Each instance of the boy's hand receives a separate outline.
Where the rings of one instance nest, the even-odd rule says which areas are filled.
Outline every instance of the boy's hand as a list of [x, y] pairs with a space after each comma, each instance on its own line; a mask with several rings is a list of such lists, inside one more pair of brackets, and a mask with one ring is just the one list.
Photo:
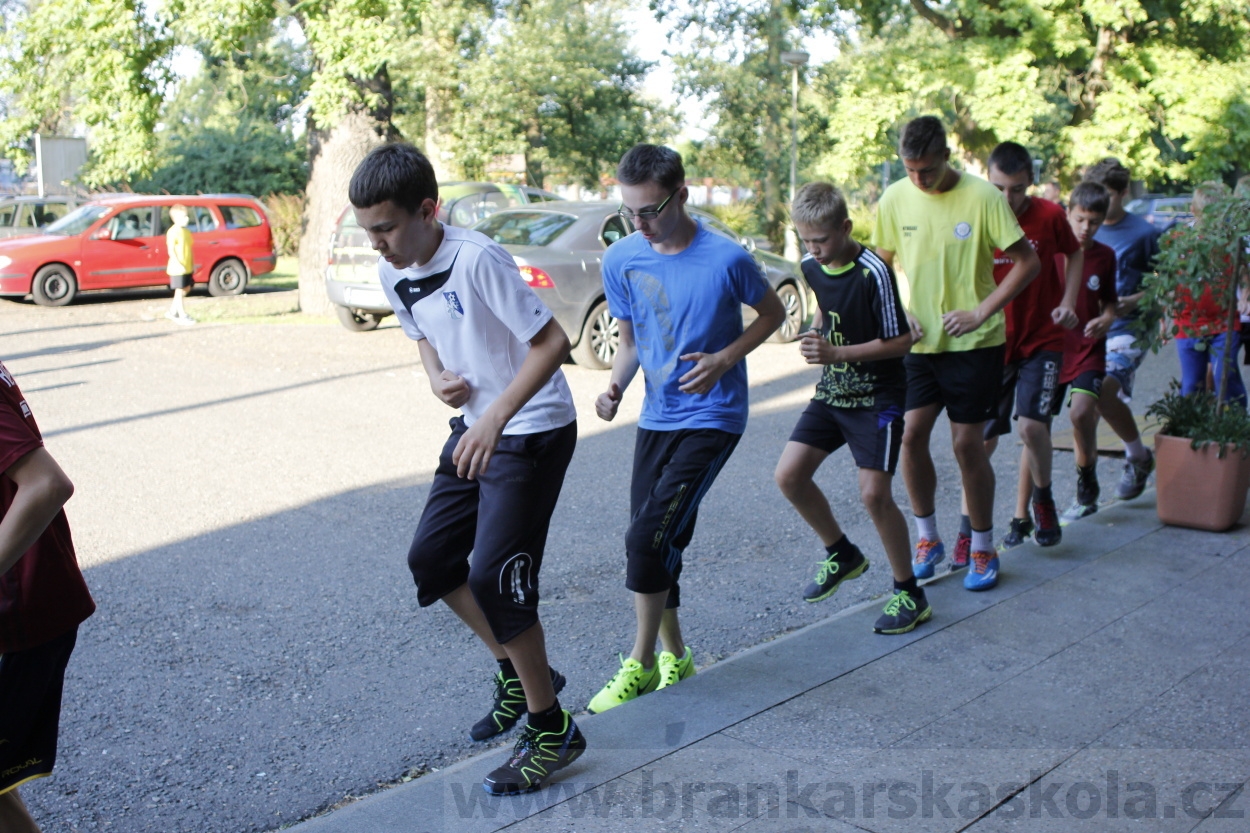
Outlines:
[[984, 323], [976, 310], [953, 310], [942, 315], [943, 327], [947, 334], [953, 337], [959, 337], [974, 332]]
[[824, 365], [838, 363], [837, 348], [827, 340], [821, 337], [819, 333], [810, 329], [801, 336], [800, 347], [800, 352], [807, 364], [819, 364]]
[[913, 344], [921, 341], [924, 337], [924, 332], [922, 327], [918, 320], [909, 313], [906, 313]]
[[470, 388], [467, 381], [448, 370], [443, 370], [438, 378], [430, 378], [431, 386], [436, 396], [446, 404], [453, 408], [461, 408], [470, 399]]
[[679, 390], [685, 393], [696, 394], [705, 394], [713, 388], [730, 366], [718, 353], [707, 353], [697, 352], [680, 355], [678, 360], [696, 362], [695, 367], [679, 378]]
[[595, 408], [597, 416], [605, 421], [612, 421], [616, 414], [622, 397], [622, 393], [618, 384], [614, 382], [610, 384], [608, 390], [597, 397], [595, 403]]
[[1070, 307], [1061, 305], [1052, 310], [1051, 316], [1054, 323], [1066, 329], [1074, 329], [1079, 323], [1079, 318], [1075, 310]]
[[475, 479], [478, 473], [486, 471], [491, 457], [500, 440], [504, 426], [495, 424], [495, 420], [486, 413], [462, 434], [453, 452], [452, 461], [457, 467], [457, 474], [460, 478]]
[[1097, 339], [1104, 337], [1109, 330], [1113, 320], [1103, 316], [1099, 316], [1088, 321], [1084, 330], [1084, 335], [1086, 338]]

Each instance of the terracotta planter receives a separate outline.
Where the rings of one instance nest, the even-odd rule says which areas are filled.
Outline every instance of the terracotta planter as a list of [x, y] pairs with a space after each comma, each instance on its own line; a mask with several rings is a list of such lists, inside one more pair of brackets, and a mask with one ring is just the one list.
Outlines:
[[1207, 445], [1200, 452], [1192, 449], [1190, 440], [1157, 433], [1155, 437], [1157, 509], [1160, 520], [1166, 524], [1219, 532], [1229, 529], [1239, 520], [1245, 507], [1250, 480], [1250, 457], [1245, 456], [1233, 446], [1229, 446], [1224, 458], [1218, 458], [1215, 445]]

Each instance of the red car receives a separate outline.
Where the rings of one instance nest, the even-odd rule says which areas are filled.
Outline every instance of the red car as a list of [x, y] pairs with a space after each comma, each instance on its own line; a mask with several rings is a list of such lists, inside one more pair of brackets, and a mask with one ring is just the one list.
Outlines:
[[211, 295], [240, 295], [251, 276], [273, 271], [276, 261], [271, 230], [262, 205], [247, 195], [205, 195], [201, 196], [127, 196], [96, 200], [84, 205], [35, 234], [0, 241], [0, 296], [32, 296], [37, 305], [58, 306], [69, 304], [80, 290], [91, 290], [168, 285], [165, 232], [171, 227], [170, 207], [180, 203], [188, 207], [195, 265], [194, 282], [206, 285]]

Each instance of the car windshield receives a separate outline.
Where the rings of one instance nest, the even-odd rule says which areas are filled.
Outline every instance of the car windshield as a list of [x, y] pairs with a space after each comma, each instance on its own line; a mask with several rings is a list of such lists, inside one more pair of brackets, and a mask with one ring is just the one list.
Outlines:
[[475, 225], [474, 229], [490, 237], [500, 244], [535, 246], [547, 246], [577, 221], [577, 216], [555, 212], [501, 212], [488, 217]]
[[107, 206], [97, 205], [88, 205], [80, 207], [59, 220], [49, 225], [42, 230], [46, 233], [69, 236], [77, 235], [82, 233], [109, 210]]

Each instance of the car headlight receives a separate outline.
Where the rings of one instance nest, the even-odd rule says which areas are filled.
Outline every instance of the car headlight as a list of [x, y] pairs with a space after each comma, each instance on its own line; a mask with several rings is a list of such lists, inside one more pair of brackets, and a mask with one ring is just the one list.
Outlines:
[[6, 268], [13, 262], [11, 258], [6, 256], [0, 256], [0, 269]]

